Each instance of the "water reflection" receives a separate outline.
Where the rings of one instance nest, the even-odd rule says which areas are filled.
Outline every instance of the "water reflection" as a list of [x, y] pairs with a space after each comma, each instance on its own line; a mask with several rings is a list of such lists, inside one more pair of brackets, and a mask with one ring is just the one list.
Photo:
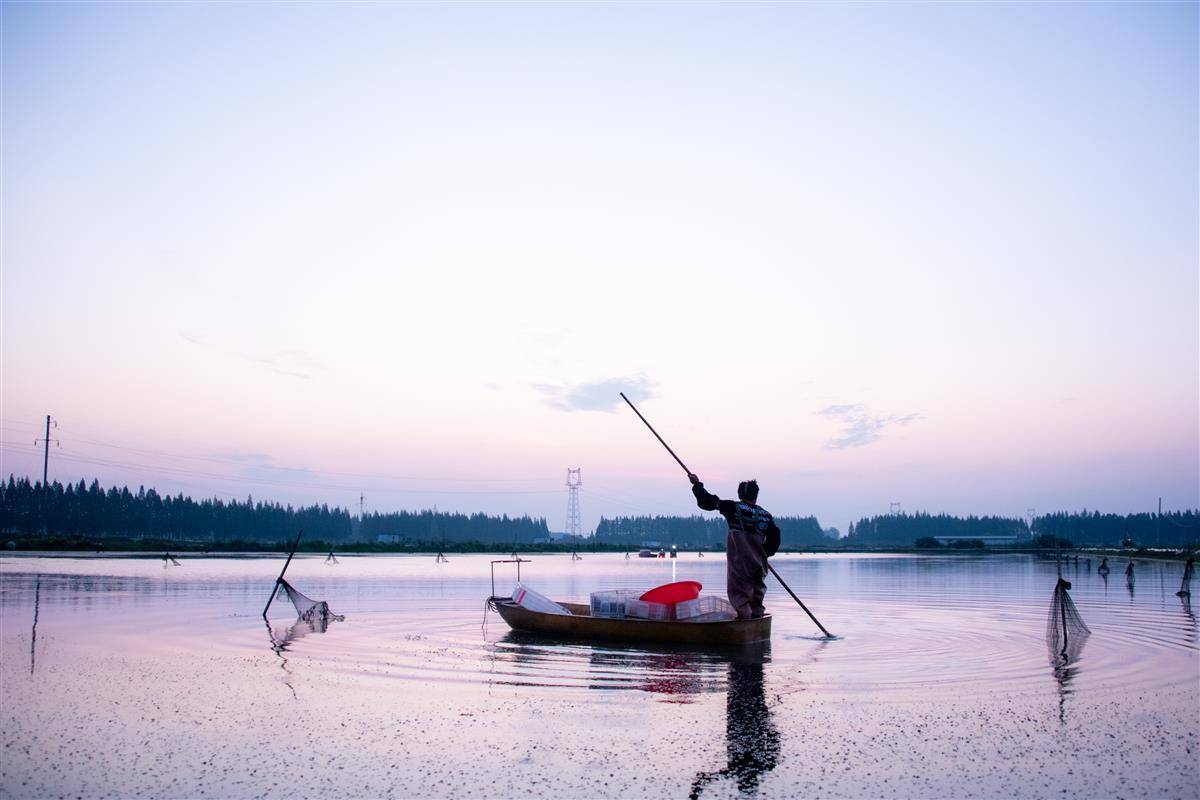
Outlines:
[[292, 693], [294, 699], [298, 699], [295, 689], [291, 681], [295, 673], [289, 668], [287, 654], [293, 643], [312, 633], [324, 633], [328, 630], [329, 620], [318, 615], [310, 619], [299, 619], [293, 624], [284, 628], [278, 634], [269, 621], [264, 620], [270, 644], [270, 649], [280, 658], [280, 668], [288, 676], [282, 680]]
[[512, 664], [518, 669], [504, 672], [504, 680], [492, 679], [493, 683], [532, 686], [580, 686], [592, 690], [634, 690], [655, 694], [662, 702], [689, 703], [697, 694], [719, 692], [725, 689], [725, 667], [729, 658], [720, 649], [678, 646], [663, 646], [650, 650], [616, 644], [606, 645], [591, 645], [575, 640], [558, 640], [517, 631], [510, 631], [496, 642], [490, 659], [493, 664]]
[[41, 576], [38, 574], [35, 585], [34, 609], [31, 636], [30, 659], [30, 675], [34, 674], [38, 620], [40, 607], [40, 588]]
[[1179, 591], [1176, 594], [1181, 597], [1190, 597], [1190, 584], [1192, 577], [1194, 566], [1194, 558], [1189, 558], [1185, 564], [1184, 570]]
[[1071, 685], [1078, 672], [1078, 665], [1071, 660], [1069, 656], [1060, 654], [1051, 658], [1052, 669], [1054, 678], [1057, 684], [1057, 688], [1060, 724], [1065, 724], [1065, 706], [1067, 697], [1073, 693]]
[[702, 653], [680, 650], [660, 652], [646, 652], [598, 649], [594, 649], [588, 659], [593, 674], [605, 676], [606, 680], [588, 684], [591, 689], [613, 688], [611, 684], [611, 676], [617, 674], [630, 674], [638, 676], [633, 687], [646, 692], [665, 696], [665, 702], [691, 703], [691, 696], [713, 690], [711, 677], [712, 663], [704, 661]]
[[765, 667], [771, 660], [771, 643], [767, 642], [735, 648], [706, 648], [666, 647], [648, 651], [632, 647], [580, 645], [576, 642], [558, 642], [512, 631], [497, 642], [496, 661], [511, 661], [522, 666], [522, 684], [527, 685], [536, 672], [542, 674], [541, 684], [565, 681], [573, 663], [582, 662], [585, 650], [588, 673], [587, 688], [594, 690], [633, 690], [655, 694], [662, 703], [689, 703], [702, 693], [726, 692], [726, 766], [720, 770], [699, 773], [691, 785], [690, 798], [698, 798], [711, 783], [732, 778], [741, 793], [756, 793], [762, 774], [776, 768], [780, 752], [780, 736], [765, 695]]
[[717, 772], [700, 772], [692, 783], [689, 799], [697, 800], [708, 785], [728, 777], [734, 779], [740, 793], [752, 794], [757, 791], [762, 774], [777, 767], [780, 751], [780, 736], [772, 718], [772, 712], [765, 698], [764, 666], [770, 659], [770, 642], [737, 649], [730, 654], [727, 670], [728, 680], [726, 707], [726, 734], [727, 766]]

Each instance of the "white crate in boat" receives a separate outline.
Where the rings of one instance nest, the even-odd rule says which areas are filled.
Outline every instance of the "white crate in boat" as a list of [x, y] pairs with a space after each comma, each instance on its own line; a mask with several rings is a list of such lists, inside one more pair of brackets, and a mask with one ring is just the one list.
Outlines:
[[644, 601], [637, 599], [631, 599], [626, 602], [625, 613], [627, 617], [661, 621], [667, 621], [675, 619], [675, 603], [671, 605]]
[[591, 616], [609, 618], [624, 618], [626, 614], [626, 605], [628, 601], [637, 599], [643, 592], [636, 590], [605, 590], [607, 591], [593, 592], [590, 596]]
[[530, 610], [544, 613], [560, 615], [570, 615], [570, 611], [543, 595], [518, 583], [515, 588], [512, 597], [513, 601], [519, 605]]
[[682, 601], [675, 604], [675, 618], [681, 621], [696, 622], [704, 622], [730, 620], [736, 618], [736, 612], [731, 604], [725, 598], [710, 595], [699, 597], [693, 600]]

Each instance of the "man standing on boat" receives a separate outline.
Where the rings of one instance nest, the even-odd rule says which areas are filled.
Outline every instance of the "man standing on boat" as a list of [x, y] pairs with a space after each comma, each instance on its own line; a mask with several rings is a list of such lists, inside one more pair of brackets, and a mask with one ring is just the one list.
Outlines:
[[728, 523], [727, 546], [727, 594], [740, 619], [761, 618], [764, 614], [765, 577], [768, 570], [767, 559], [776, 553], [780, 545], [780, 531], [769, 512], [757, 505], [758, 487], [756, 480], [741, 482], [738, 487], [738, 501], [723, 500], [708, 492], [695, 474], [688, 473], [699, 508], [704, 510], [720, 512]]

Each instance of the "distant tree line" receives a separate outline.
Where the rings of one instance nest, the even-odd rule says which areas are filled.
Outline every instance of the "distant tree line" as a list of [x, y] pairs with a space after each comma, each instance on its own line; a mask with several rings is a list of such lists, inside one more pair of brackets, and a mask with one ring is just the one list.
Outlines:
[[1165, 512], [1160, 516], [1155, 513], [1143, 513], [1127, 515], [1109, 514], [1085, 511], [1079, 512], [1059, 512], [1040, 516], [1034, 520], [1034, 533], [1071, 541], [1076, 545], [1118, 547], [1129, 541], [1140, 547], [1196, 547], [1200, 542], [1200, 510]]
[[484, 546], [533, 544], [537, 539], [549, 539], [549, 530], [544, 518], [493, 516], [482, 514], [441, 513], [426, 510], [415, 512], [368, 513], [362, 521], [360, 538], [376, 542], [382, 533], [399, 542], [423, 542], [435, 547], [443, 543], [477, 543]]
[[948, 537], [953, 540], [983, 537], [995, 537], [1012, 536], [1028, 538], [1029, 532], [1027, 524], [1021, 519], [998, 517], [981, 517], [969, 516], [965, 518], [943, 514], [933, 515], [923, 512], [912, 514], [893, 514], [864, 518], [849, 526], [847, 536], [840, 544], [852, 547], [912, 547], [918, 539], [941, 537]]
[[[673, 516], [644, 516], [601, 518], [593, 538], [599, 543], [625, 545], [633, 548], [640, 547], [645, 542], [658, 542], [660, 546], [670, 548], [673, 544], [684, 549], [723, 549], [726, 541], [727, 524], [720, 516], [704, 517], [694, 515], [689, 517]], [[776, 517], [781, 533], [781, 549], [831, 545], [837, 543], [823, 531], [816, 518], [811, 517]]]
[[35, 536], [44, 530], [48, 536], [65, 537], [142, 539], [169, 541], [235, 542], [244, 543], [289, 541], [299, 529], [305, 530], [305, 541], [321, 541], [333, 544], [366, 539], [376, 541], [378, 533], [394, 534], [413, 543], [439, 542], [530, 543], [549, 534], [544, 519], [497, 517], [432, 512], [369, 514], [359, 527], [347, 509], [320, 504], [297, 508], [272, 502], [211, 499], [194, 500], [183, 495], [160, 495], [154, 488], [101, 487], [98, 480], [76, 484], [51, 482], [44, 492], [41, 482], [11, 476], [0, 485], [0, 530], [7, 535]]
[[952, 547], [968, 547], [972, 538], [1014, 536], [1021, 545], [1038, 547], [1070, 546], [1121, 547], [1127, 542], [1137, 547], [1195, 548], [1200, 541], [1200, 511], [1194, 510], [1158, 514], [1146, 513], [1126, 515], [1085, 512], [1058, 512], [1034, 518], [1032, 532], [1024, 519], [1003, 517], [959, 517], [942, 514], [893, 514], [864, 518], [850, 525], [847, 537], [840, 542], [847, 547], [911, 547], [930, 548], [946, 544]]
[[[307, 542], [336, 544], [363, 543], [403, 549], [489, 549], [526, 551], [545, 542], [550, 534], [544, 518], [407, 511], [369, 514], [359, 523], [347, 509], [320, 504], [302, 507], [253, 500], [192, 499], [183, 495], [160, 495], [154, 488], [101, 487], [98, 481], [48, 485], [12, 476], [0, 484], [0, 531], [8, 536], [31, 537], [42, 533], [68, 541], [107, 539], [238, 543], [239, 547], [288, 541], [302, 528]], [[866, 517], [851, 525], [845, 539], [830, 538], [814, 517], [779, 517], [783, 550], [829, 546], [848, 548], [912, 548], [919, 539], [947, 541], [961, 546], [978, 537], [1016, 536], [1025, 544], [1047, 541], [1086, 546], [1121, 547], [1127, 540], [1138, 547], [1197, 547], [1200, 543], [1200, 510], [1120, 515], [1095, 512], [1058, 512], [1035, 518], [1032, 535], [1024, 519], [1002, 517], [960, 517], [922, 513]], [[725, 520], [717, 516], [649, 516], [602, 518], [594, 536], [572, 543], [582, 547], [641, 547], [644, 541], [688, 549], [723, 549], [726, 535]]]
[[291, 538], [302, 527], [308, 537], [343, 542], [351, 535], [350, 517], [347, 510], [320, 505], [298, 508], [248, 498], [244, 501], [213, 498], [196, 501], [183, 495], [160, 495], [154, 488], [103, 487], [94, 479], [89, 486], [81, 479], [78, 484], [53, 482], [43, 491], [42, 483], [11, 477], [0, 486], [0, 527], [4, 532], [30, 535], [45, 530], [47, 534], [100, 538], [111, 537], [223, 541], [227, 540], [274, 541]]

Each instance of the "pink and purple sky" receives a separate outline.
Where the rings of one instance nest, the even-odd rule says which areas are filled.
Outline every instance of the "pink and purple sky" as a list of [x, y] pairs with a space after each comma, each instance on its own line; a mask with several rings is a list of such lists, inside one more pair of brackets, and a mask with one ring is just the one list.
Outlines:
[[677, 452], [720, 495], [757, 476], [764, 507], [839, 527], [901, 501], [903, 510], [1023, 516], [1028, 508], [1126, 512], [1200, 506], [1200, 219], [1197, 3], [1075, 4], [3, 4], [2, 472], [40, 478], [44, 415], [58, 419], [50, 478], [152, 485], [165, 492], [356, 506], [362, 491], [369, 511], [426, 508], [545, 516], [554, 531], [565, 524], [565, 468], [582, 466], [584, 528], [606, 515], [694, 512], [686, 479], [616, 394], [627, 391]]

